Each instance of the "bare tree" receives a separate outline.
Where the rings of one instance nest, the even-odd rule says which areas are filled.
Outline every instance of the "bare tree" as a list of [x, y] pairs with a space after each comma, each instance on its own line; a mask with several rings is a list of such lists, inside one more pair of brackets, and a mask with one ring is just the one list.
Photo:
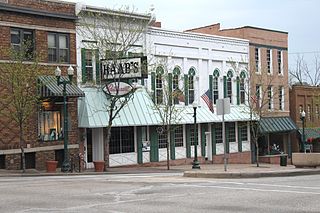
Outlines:
[[171, 137], [172, 133], [177, 127], [177, 125], [181, 119], [181, 113], [184, 108], [178, 106], [179, 102], [184, 102], [183, 89], [179, 86], [182, 79], [180, 75], [174, 75], [173, 68], [169, 66], [167, 58], [163, 58], [158, 60], [153, 66], [152, 70], [155, 75], [155, 82], [160, 88], [154, 88], [155, 90], [152, 95], [154, 100], [155, 105], [154, 106], [155, 110], [159, 115], [161, 120], [160, 129], [159, 133], [167, 136], [166, 142], [167, 160], [167, 169], [170, 170], [170, 148], [174, 142]]
[[23, 172], [25, 172], [26, 167], [25, 160], [25, 139], [26, 137], [30, 119], [37, 108], [36, 107], [40, 97], [39, 96], [37, 88], [37, 78], [40, 74], [40, 68], [38, 64], [38, 58], [34, 52], [30, 52], [31, 48], [28, 48], [32, 45], [27, 41], [18, 49], [10, 48], [2, 51], [2, 54], [7, 55], [9, 59], [7, 62], [1, 64], [0, 69], [1, 73], [0, 78], [0, 84], [3, 90], [0, 94], [0, 100], [2, 108], [0, 111], [1, 116], [6, 116], [13, 120], [17, 125], [19, 129], [19, 142], [22, 155], [21, 162]]
[[291, 80], [290, 84], [295, 84], [293, 83], [297, 82], [302, 85], [302, 84], [307, 83], [311, 85], [315, 86], [320, 84], [320, 56], [318, 55], [314, 55], [314, 58], [312, 62], [308, 64], [304, 56], [299, 54], [296, 58], [295, 62], [295, 66], [290, 69], [289, 72]]
[[[79, 13], [79, 19], [77, 32], [83, 39], [83, 43], [85, 47], [96, 51], [96, 57], [110, 62], [111, 66], [106, 68], [110, 71], [103, 70], [98, 77], [98, 84], [108, 83], [113, 82], [115, 86], [116, 91], [114, 95], [108, 97], [108, 104], [106, 104], [105, 109], [108, 114], [108, 122], [105, 133], [104, 152], [105, 168], [109, 166], [109, 144], [111, 136], [111, 128], [113, 124], [113, 120], [117, 117], [120, 111], [126, 106], [133, 96], [135, 90], [133, 87], [133, 90], [125, 96], [120, 95], [119, 87], [122, 81], [131, 84], [132, 80], [124, 78], [127, 69], [125, 63], [125, 61], [133, 57], [138, 57], [142, 55], [142, 41], [147, 27], [152, 20], [151, 16], [138, 14], [133, 10], [128, 7], [123, 7], [117, 10], [87, 8]], [[107, 91], [110, 92], [108, 87], [106, 87]]]

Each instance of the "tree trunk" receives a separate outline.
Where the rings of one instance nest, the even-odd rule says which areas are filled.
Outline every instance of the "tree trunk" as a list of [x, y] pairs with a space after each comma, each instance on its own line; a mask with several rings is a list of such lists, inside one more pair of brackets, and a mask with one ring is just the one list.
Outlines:
[[23, 133], [23, 129], [22, 122], [20, 122], [19, 125], [20, 132], [19, 135], [20, 144], [21, 154], [21, 160], [22, 168], [22, 172], [25, 173], [26, 168], [25, 157], [24, 146]]
[[109, 147], [111, 135], [111, 125], [109, 125], [106, 130], [106, 132], [104, 144], [104, 154], [105, 168], [105, 172], [106, 170], [110, 165], [109, 164]]
[[166, 128], [167, 134], [167, 170], [170, 170], [170, 148], [171, 142], [170, 137], [171, 139], [170, 134], [170, 130], [169, 132], [170, 128], [168, 124], [167, 126], [167, 130]]

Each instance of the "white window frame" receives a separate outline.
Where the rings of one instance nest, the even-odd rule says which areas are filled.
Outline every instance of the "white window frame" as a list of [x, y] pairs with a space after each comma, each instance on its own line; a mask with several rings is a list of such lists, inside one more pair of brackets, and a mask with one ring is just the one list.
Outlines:
[[284, 111], [284, 88], [285, 87], [281, 86], [279, 88], [279, 109], [280, 111]]
[[[258, 67], [258, 69], [257, 69], [254, 71], [258, 74], [261, 74], [261, 49], [257, 47], [256, 46], [254, 51], [255, 51], [254, 55], [255, 53], [254, 58], [255, 56], [256, 57], [256, 49], [258, 50], [258, 61], [256, 61], [256, 59], [255, 57], [255, 62], [255, 66], [258, 66]], [[255, 67], [256, 68], [257, 68], [257, 67]]]
[[[277, 61], [278, 71], [278, 75], [283, 75], [283, 51], [281, 50], [277, 50]], [[278, 62], [279, 58], [279, 51], [280, 53], [280, 61], [281, 59], [280, 64], [280, 68], [279, 65], [279, 60]]]

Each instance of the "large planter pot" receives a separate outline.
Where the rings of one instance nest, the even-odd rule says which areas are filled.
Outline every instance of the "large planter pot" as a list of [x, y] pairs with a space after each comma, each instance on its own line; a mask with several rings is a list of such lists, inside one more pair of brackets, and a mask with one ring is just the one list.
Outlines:
[[298, 168], [305, 167], [316, 167], [320, 166], [320, 153], [292, 153], [292, 162], [294, 166]]
[[103, 161], [93, 161], [95, 169], [95, 172], [104, 172], [105, 162]]
[[56, 168], [57, 168], [58, 161], [46, 161], [47, 172], [56, 172]]

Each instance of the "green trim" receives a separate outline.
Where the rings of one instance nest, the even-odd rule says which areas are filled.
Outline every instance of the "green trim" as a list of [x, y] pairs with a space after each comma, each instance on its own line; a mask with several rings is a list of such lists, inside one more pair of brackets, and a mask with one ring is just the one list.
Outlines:
[[194, 67], [191, 67], [188, 72], [188, 75], [195, 76], [196, 72]]
[[215, 77], [219, 77], [220, 75], [220, 71], [217, 67], [215, 70], [214, 68], [213, 75]]
[[175, 160], [175, 142], [174, 131], [170, 131], [170, 156], [171, 160]]
[[240, 74], [240, 78], [242, 78], [243, 79], [247, 77], [245, 76], [247, 76], [245, 71], [243, 69]]
[[228, 97], [227, 96], [227, 77], [225, 76], [223, 76], [224, 88], [224, 98]]
[[180, 75], [181, 73], [181, 68], [178, 66], [176, 66], [173, 70], [173, 75]]
[[162, 66], [158, 66], [156, 69], [156, 74], [158, 74], [163, 75], [164, 73], [164, 68]]
[[159, 149], [158, 134], [155, 126], [153, 126], [149, 128], [150, 130], [150, 162], [159, 162]]
[[211, 133], [212, 147], [212, 154], [213, 156], [216, 155], [216, 129], [212, 124], [211, 129]]
[[152, 72], [151, 75], [151, 83], [152, 97], [153, 102], [155, 103], [156, 99], [156, 94], [155, 90], [156, 84], [155, 86], [156, 82], [155, 72]]
[[238, 77], [236, 78], [237, 90], [237, 105], [240, 105], [240, 78]]
[[232, 78], [233, 76], [233, 70], [231, 68], [229, 71], [228, 69], [227, 76], [228, 78]]
[[238, 152], [242, 152], [242, 142], [241, 133], [241, 129], [242, 127], [240, 122], [236, 123], [238, 124]]
[[138, 127], [136, 128], [137, 132], [137, 160], [138, 164], [142, 164], [143, 162], [142, 146], [142, 129], [140, 129], [144, 127]]
[[190, 135], [191, 137], [190, 130], [190, 125], [186, 125], [186, 129], [185, 127], [186, 131], [186, 156], [187, 158], [191, 158], [191, 146]]
[[207, 130], [207, 128], [208, 124], [206, 123], [202, 124], [200, 124], [201, 132], [201, 156], [206, 156], [206, 137], [205, 133]]
[[86, 50], [87, 49], [83, 48], [81, 50], [81, 62], [82, 78], [82, 83], [86, 83], [87, 79], [86, 70], [86, 62], [85, 58], [86, 54]]
[[226, 123], [225, 128], [225, 133], [226, 147], [226, 153], [229, 153], [230, 152], [230, 148], [229, 145], [230, 147], [229, 140], [229, 127]]
[[169, 100], [169, 106], [173, 105], [172, 104], [172, 80], [173, 78], [172, 73], [169, 73], [168, 76], [168, 85], [169, 83], [168, 87], [169, 85], [168, 91], [169, 89], [168, 93], [169, 91], [169, 98], [168, 96]]
[[95, 51], [96, 66], [96, 82], [100, 82], [100, 64], [99, 55], [99, 51], [97, 48]]
[[185, 74], [184, 77], [184, 91], [185, 101], [185, 105], [188, 105], [189, 101], [189, 90], [188, 79], [188, 75]]

